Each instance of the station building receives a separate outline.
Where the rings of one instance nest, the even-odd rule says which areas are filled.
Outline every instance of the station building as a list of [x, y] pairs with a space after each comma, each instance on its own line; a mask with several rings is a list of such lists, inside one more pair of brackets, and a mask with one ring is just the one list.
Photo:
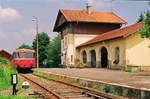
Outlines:
[[139, 29], [143, 28], [143, 23], [136, 23], [132, 25], [122, 28], [120, 27], [124, 24], [128, 23], [122, 19], [118, 16], [112, 12], [108, 12], [92, 11], [90, 10], [91, 6], [87, 5], [85, 10], [70, 10], [60, 9], [58, 13], [58, 14], [54, 28], [54, 32], [57, 32], [61, 34], [61, 50], [62, 54], [61, 59], [61, 64], [68, 66], [75, 66], [77, 62], [75, 61], [78, 60], [90, 67], [106, 68], [117, 67], [122, 67], [128, 65], [133, 65], [140, 66], [144, 70], [150, 70], [150, 43], [149, 39], [143, 38], [141, 38], [140, 34], [138, 34]]

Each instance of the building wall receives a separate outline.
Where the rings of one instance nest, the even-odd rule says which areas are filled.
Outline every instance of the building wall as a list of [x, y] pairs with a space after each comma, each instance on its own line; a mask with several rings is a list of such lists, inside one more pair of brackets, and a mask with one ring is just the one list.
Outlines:
[[150, 44], [150, 40], [145, 38], [141, 38], [140, 34], [136, 33], [132, 34], [134, 35], [128, 37], [127, 39], [126, 37], [126, 54], [127, 54], [126, 56], [127, 64], [132, 64], [140, 66], [150, 66], [150, 47], [149, 49]]
[[[101, 49], [102, 47], [106, 47], [108, 54], [108, 68], [110, 68], [112, 66], [123, 66], [125, 65], [126, 57], [125, 50], [126, 42], [125, 44], [125, 39], [115, 39], [117, 40], [105, 41], [107, 42], [102, 42], [95, 44], [93, 44], [89, 46], [85, 46], [81, 48], [77, 49], [77, 57], [81, 58], [79, 59], [82, 60], [81, 57], [82, 50], [83, 51], [85, 50], [87, 54], [87, 62], [88, 60], [87, 65], [91, 66], [90, 65], [91, 61], [90, 56], [90, 52], [91, 50], [95, 50], [96, 52], [96, 67], [101, 67]], [[113, 64], [113, 62], [115, 59], [115, 48], [118, 47], [119, 47], [120, 51], [120, 60], [119, 64], [115, 65], [117, 64]]]
[[95, 35], [85, 34], [74, 34], [74, 38], [75, 42], [74, 41], [75, 46], [77, 46], [83, 43], [84, 43], [89, 40], [95, 37], [96, 36], [98, 35], [93, 34]]
[[75, 47], [89, 40], [90, 39], [91, 39], [97, 35], [90, 35], [86, 34], [88, 35], [83, 34], [79, 34], [67, 33], [67, 35], [66, 33], [61, 41], [61, 51], [62, 53], [65, 49], [66, 53], [66, 55], [63, 55], [61, 58], [61, 64], [68, 65], [68, 66], [73, 65], [75, 65], [75, 59], [77, 58], [76, 55], [76, 51]]
[[73, 24], [74, 26], [74, 33], [79, 34], [101, 34], [112, 30], [120, 28], [122, 26], [120, 24], [116, 24], [106, 23], [75, 23]]
[[70, 33], [66, 34], [65, 34], [63, 39], [61, 41], [61, 52], [65, 51], [65, 53], [61, 58], [61, 64], [68, 65], [69, 65], [73, 64], [74, 60], [72, 59], [71, 61], [71, 57], [72, 55], [75, 56], [74, 53], [75, 55], [74, 48], [74, 35]]
[[[86, 46], [80, 47], [82, 48], [77, 48], [76, 53], [77, 51], [77, 56], [82, 62], [82, 56], [81, 56], [83, 51], [86, 51], [87, 55], [87, 65], [91, 66], [90, 65], [91, 61], [90, 52], [91, 50], [95, 50], [96, 52], [96, 67], [101, 67], [101, 54], [100, 50], [103, 46], [107, 48], [108, 54], [108, 58], [109, 64], [108, 68], [116, 66], [125, 66], [129, 65], [142, 66], [139, 68], [143, 71], [148, 70], [150, 70], [150, 40], [145, 38], [141, 38], [140, 34], [136, 33], [135, 33], [130, 36], [126, 38], [123, 38], [112, 40], [107, 41], [103, 42], [99, 42], [99, 43]], [[115, 59], [115, 48], [118, 47], [119, 47], [120, 51], [120, 60], [119, 64], [115, 64], [113, 63]]]

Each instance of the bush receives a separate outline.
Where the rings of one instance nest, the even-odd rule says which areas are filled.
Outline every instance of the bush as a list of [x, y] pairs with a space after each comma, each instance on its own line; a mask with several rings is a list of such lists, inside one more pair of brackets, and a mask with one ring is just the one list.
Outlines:
[[11, 76], [9, 76], [13, 73], [17, 73], [17, 72], [11, 64], [2, 64], [1, 62], [0, 67], [0, 90], [6, 89], [10, 87], [11, 83]]
[[4, 64], [8, 64], [8, 60], [5, 58], [0, 57], [0, 63]]
[[81, 62], [80, 62], [78, 63], [77, 64], [77, 68], [85, 68], [86, 66], [87, 65]]
[[10, 94], [8, 96], [2, 95], [0, 95], [0, 99], [30, 99], [30, 97], [28, 96], [22, 96], [20, 95], [14, 96]]

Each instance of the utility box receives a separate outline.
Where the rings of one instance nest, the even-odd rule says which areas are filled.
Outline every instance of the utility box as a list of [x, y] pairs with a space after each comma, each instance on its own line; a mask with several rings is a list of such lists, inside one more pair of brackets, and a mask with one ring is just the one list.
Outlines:
[[139, 66], [133, 65], [127, 65], [127, 71], [130, 72], [139, 72]]

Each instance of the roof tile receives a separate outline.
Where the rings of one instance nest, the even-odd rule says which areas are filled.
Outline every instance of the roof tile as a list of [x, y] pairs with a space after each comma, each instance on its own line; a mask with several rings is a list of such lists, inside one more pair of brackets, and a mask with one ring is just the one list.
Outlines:
[[144, 24], [141, 22], [135, 24], [119, 29], [118, 29], [111, 31], [101, 34], [86, 42], [81, 44], [78, 46], [77, 47], [77, 48], [88, 45], [100, 42], [113, 39], [125, 36], [125, 37], [129, 35], [130, 34], [134, 33], [138, 30], [143, 27]]
[[62, 9], [59, 11], [61, 11], [67, 20], [67, 21], [72, 22], [76, 21], [81, 22], [96, 22], [100, 23], [98, 22], [105, 23], [117, 23], [126, 24], [126, 22], [118, 16], [115, 14], [111, 12], [105, 12], [95, 11], [91, 11], [91, 12], [90, 16], [86, 11], [87, 10], [66, 10]]

